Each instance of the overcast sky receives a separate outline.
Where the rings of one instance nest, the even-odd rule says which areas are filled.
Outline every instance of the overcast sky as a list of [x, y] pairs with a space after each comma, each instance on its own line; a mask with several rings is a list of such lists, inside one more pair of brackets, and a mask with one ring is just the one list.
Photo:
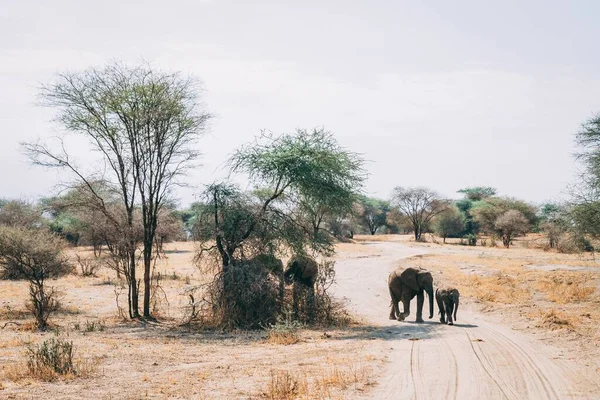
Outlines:
[[[600, 54], [598, 50], [600, 2], [592, 1], [283, 1], [149, 1], [52, 1], [0, 0], [0, 197], [34, 198], [49, 192], [58, 181], [68, 177], [29, 166], [17, 143], [56, 135], [59, 128], [51, 123], [52, 111], [35, 105], [39, 85], [52, 79], [56, 72], [79, 70], [117, 60], [135, 63], [145, 59], [154, 66], [195, 76], [204, 82], [203, 101], [214, 116], [207, 135], [199, 142], [204, 164], [188, 177], [197, 187], [223, 175], [222, 164], [233, 150], [265, 129], [278, 133], [321, 126], [333, 132], [344, 146], [365, 156], [370, 176], [365, 190], [371, 195], [388, 198], [394, 186], [427, 186], [453, 198], [459, 188], [476, 185], [496, 186], [500, 193], [536, 202], [558, 198], [575, 173], [573, 138], [581, 123], [600, 110]], [[184, 205], [191, 202], [196, 188], [177, 192]]]

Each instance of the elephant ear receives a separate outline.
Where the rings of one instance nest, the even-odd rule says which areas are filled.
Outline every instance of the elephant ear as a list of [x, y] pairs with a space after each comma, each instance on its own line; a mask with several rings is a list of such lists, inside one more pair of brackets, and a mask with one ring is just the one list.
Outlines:
[[416, 291], [420, 290], [417, 280], [417, 271], [411, 268], [407, 268], [401, 273], [400, 277], [401, 281], [412, 289]]

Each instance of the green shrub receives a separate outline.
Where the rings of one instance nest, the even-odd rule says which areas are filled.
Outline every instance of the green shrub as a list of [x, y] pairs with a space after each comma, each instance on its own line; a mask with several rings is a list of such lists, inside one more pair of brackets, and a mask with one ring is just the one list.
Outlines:
[[61, 375], [74, 374], [76, 373], [73, 362], [74, 350], [72, 342], [56, 338], [51, 338], [43, 342], [37, 346], [30, 346], [27, 351], [28, 357], [27, 366], [31, 375], [39, 377], [50, 377], [56, 374]]
[[476, 246], [478, 238], [477, 239], [477, 235], [473, 234], [468, 234], [463, 238], [467, 239], [467, 244], [470, 246]]

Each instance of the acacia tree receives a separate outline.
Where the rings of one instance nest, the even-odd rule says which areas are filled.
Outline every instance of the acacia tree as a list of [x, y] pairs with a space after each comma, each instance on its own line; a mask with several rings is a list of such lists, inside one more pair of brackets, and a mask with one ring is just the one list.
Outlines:
[[534, 225], [537, 221], [537, 212], [536, 207], [521, 200], [508, 197], [491, 197], [474, 203], [470, 211], [473, 218], [481, 230], [487, 233], [492, 234], [497, 232], [495, 225], [497, 219], [509, 210], [517, 210], [526, 218], [530, 226]]
[[540, 207], [539, 217], [540, 221], [539, 225], [542, 231], [547, 234], [549, 247], [552, 248], [558, 248], [565, 234], [573, 229], [573, 212], [566, 204], [546, 203]]
[[434, 217], [443, 212], [449, 207], [449, 201], [443, 199], [436, 192], [426, 188], [420, 187], [412, 188], [396, 187], [393, 192], [391, 204], [402, 214], [406, 216], [409, 220], [414, 233], [415, 241], [421, 240], [421, 236], [424, 228], [428, 227]]
[[515, 237], [523, 235], [529, 230], [529, 222], [521, 212], [513, 209], [507, 211], [499, 217], [497, 219], [495, 223], [495, 227], [502, 239], [504, 246], [508, 248]]
[[[364, 178], [361, 158], [338, 145], [332, 134], [321, 129], [311, 131], [299, 130], [293, 134], [285, 134], [278, 137], [263, 135], [254, 142], [243, 147], [232, 156], [229, 164], [233, 172], [246, 173], [253, 184], [262, 189], [248, 193], [242, 191], [234, 185], [226, 183], [210, 184], [204, 192], [202, 203], [193, 207], [199, 211], [195, 219], [196, 237], [202, 244], [196, 256], [197, 263], [207, 256], [213, 256], [218, 260], [220, 285], [218, 300], [228, 320], [237, 320], [242, 317], [230, 314], [241, 308], [252, 313], [257, 310], [247, 310], [247, 305], [240, 304], [239, 299], [246, 298], [251, 285], [258, 292], [260, 286], [255, 280], [241, 286], [236, 284], [236, 280], [243, 276], [249, 278], [261, 273], [249, 261], [265, 255], [271, 258], [283, 253], [301, 254], [312, 252], [330, 255], [333, 251], [333, 243], [331, 235], [323, 233], [321, 213], [339, 209], [341, 199], [353, 199], [361, 188]], [[318, 212], [308, 215], [302, 205], [313, 201]], [[279, 267], [280, 284], [283, 284], [283, 267]], [[267, 305], [269, 297], [265, 294], [262, 305]], [[232, 291], [240, 294], [231, 298]]]
[[456, 192], [464, 194], [466, 199], [473, 201], [479, 201], [489, 197], [495, 196], [497, 192], [495, 188], [491, 187], [478, 186], [476, 187], [470, 187], [461, 189]]
[[361, 223], [371, 235], [375, 235], [378, 229], [386, 225], [388, 212], [389, 212], [389, 203], [386, 201], [374, 198], [370, 198], [365, 196], [361, 196], [360, 201], [362, 207], [362, 211], [360, 218]]
[[143, 233], [144, 293], [143, 316], [150, 319], [151, 268], [158, 216], [178, 178], [197, 156], [196, 142], [210, 116], [199, 107], [196, 87], [193, 80], [182, 78], [179, 74], [166, 73], [144, 66], [130, 68], [117, 63], [100, 69], [90, 69], [81, 73], [59, 75], [57, 81], [42, 88], [42, 98], [47, 105], [58, 109], [58, 120], [67, 131], [83, 136], [93, 150], [101, 155], [104, 167], [100, 176], [89, 174], [76, 164], [64, 145], [61, 151], [55, 151], [45, 144], [23, 144], [33, 163], [48, 167], [66, 168], [81, 182], [86, 185], [107, 217], [111, 214], [104, 210], [102, 197], [90, 182], [100, 179], [114, 191], [118, 193], [126, 214], [126, 223], [121, 229], [128, 238], [126, 251], [129, 256], [126, 268], [132, 278], [129, 289], [131, 293], [130, 309], [132, 317], [138, 317], [138, 283], [136, 275], [136, 254], [137, 244], [132, 233], [134, 229], [134, 212], [138, 205], [141, 209]]
[[[297, 224], [289, 207], [281, 209], [273, 208], [274, 203], [283, 200], [290, 202], [308, 199], [323, 206], [336, 206], [332, 199], [353, 198], [362, 186], [364, 175], [362, 169], [362, 159], [355, 153], [348, 151], [337, 144], [332, 134], [322, 129], [316, 129], [312, 131], [299, 130], [294, 134], [285, 134], [278, 137], [263, 134], [256, 141], [241, 148], [233, 155], [229, 162], [232, 172], [246, 173], [257, 187], [266, 188], [252, 218], [245, 227], [241, 228], [233, 241], [225, 241], [221, 230], [217, 228], [214, 239], [224, 267], [230, 263], [235, 251], [251, 236], [260, 220], [270, 211], [286, 218], [291, 224]], [[213, 191], [214, 205], [219, 203], [219, 191]], [[215, 207], [215, 222], [217, 219], [217, 211]]]
[[582, 162], [584, 168], [578, 183], [569, 189], [572, 198], [570, 203], [571, 215], [574, 223], [574, 227], [579, 235], [589, 235], [593, 237], [600, 237], [600, 112], [583, 123], [580, 129], [575, 136], [575, 142], [579, 150], [576, 156], [578, 160]]

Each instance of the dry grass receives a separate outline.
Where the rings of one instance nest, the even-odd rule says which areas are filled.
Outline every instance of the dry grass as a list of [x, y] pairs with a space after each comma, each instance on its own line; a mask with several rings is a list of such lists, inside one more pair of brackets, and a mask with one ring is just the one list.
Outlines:
[[34, 380], [34, 381], [53, 382], [58, 380], [63, 381], [68, 381], [80, 378], [92, 378], [98, 373], [98, 359], [78, 359], [75, 363], [76, 373], [58, 374], [50, 368], [47, 367], [34, 370], [29, 369], [26, 362], [17, 362], [4, 367], [3, 370], [5, 378], [13, 382], [19, 383]]
[[308, 383], [305, 375], [300, 375], [299, 377], [293, 376], [287, 371], [280, 371], [272, 370], [270, 380], [267, 385], [266, 389], [262, 395], [265, 398], [271, 400], [290, 400], [299, 398], [301, 396], [305, 396], [308, 392]]
[[267, 337], [266, 342], [270, 344], [283, 345], [290, 345], [298, 343], [300, 340], [300, 335], [295, 331], [278, 331], [270, 330]]
[[591, 295], [595, 292], [595, 288], [589, 285], [592, 280], [592, 275], [588, 273], [562, 272], [540, 274], [534, 285], [536, 289], [543, 292], [548, 300], [560, 304], [568, 304], [588, 301]]
[[8, 365], [3, 368], [4, 376], [9, 380], [15, 382], [20, 382], [28, 380], [34, 380], [46, 382], [52, 382], [58, 380], [72, 380], [76, 378], [89, 378], [94, 376], [98, 370], [100, 358], [88, 358], [76, 357], [67, 361], [72, 365], [63, 373], [57, 372], [56, 368], [51, 365], [36, 359], [34, 354], [35, 348], [29, 343], [24, 342], [20, 339], [14, 339], [13, 343], [19, 347], [26, 345], [27, 349], [21, 353], [23, 361], [14, 362]]
[[[360, 369], [350, 367], [356, 361], [346, 358], [347, 353], [360, 358], [366, 369], [377, 370], [384, 364], [382, 353], [387, 343], [354, 336], [340, 341], [324, 336], [321, 330], [312, 330], [301, 327], [287, 331], [237, 332], [228, 333], [177, 326], [185, 314], [188, 301], [185, 289], [208, 282], [212, 274], [204, 274], [191, 262], [194, 252], [194, 243], [177, 243], [167, 245], [167, 256], [158, 261], [156, 268], [162, 275], [161, 286], [168, 300], [163, 306], [165, 317], [156, 325], [121, 319], [116, 316], [115, 286], [120, 284], [113, 271], [102, 267], [95, 277], [83, 278], [79, 275], [72, 275], [51, 281], [51, 285], [64, 293], [63, 308], [52, 320], [53, 328], [70, 339], [79, 351], [75, 370], [79, 373], [59, 377], [45, 372], [35, 376], [27, 371], [26, 347], [49, 337], [49, 333], [37, 332], [24, 308], [28, 293], [26, 282], [0, 281], [0, 327], [11, 322], [0, 334], [0, 383], [3, 387], [0, 397], [29, 398], [169, 398], [253, 398], [265, 390], [271, 368], [287, 371], [299, 380], [303, 373], [307, 375], [308, 393], [304, 398], [352, 398], [354, 385], [359, 391], [363, 384], [339, 384], [335, 382], [351, 382], [355, 373], [360, 381]], [[350, 258], [377, 255], [372, 246], [354, 244], [340, 249], [340, 257]], [[71, 251], [91, 258], [90, 249], [76, 249]], [[333, 336], [349, 334], [344, 331], [328, 330]], [[126, 305], [126, 290], [120, 299], [121, 306]], [[96, 354], [104, 355], [98, 368], [99, 360], [91, 357]], [[322, 365], [331, 365], [326, 371]], [[83, 383], [79, 377], [87, 377]]]
[[575, 324], [578, 319], [569, 314], [560, 312], [554, 309], [541, 313], [536, 317], [541, 321], [540, 326], [552, 330], [563, 329], [574, 330], [573, 321]]
[[504, 273], [499, 272], [492, 276], [485, 276], [469, 275], [463, 274], [460, 292], [462, 297], [462, 295], [474, 298], [481, 302], [489, 302], [505, 304], [512, 304], [525, 302], [531, 300], [531, 293], [520, 286], [520, 282], [514, 278]]
[[305, 371], [301, 371], [293, 374], [284, 370], [272, 370], [270, 377], [265, 389], [261, 394], [261, 397], [271, 400], [309, 399], [320, 400], [333, 399], [335, 398], [344, 399], [342, 392], [350, 388], [361, 391], [366, 387], [372, 385], [371, 375], [369, 370], [362, 366], [352, 365], [348, 367], [342, 367], [333, 365], [311, 373]]

